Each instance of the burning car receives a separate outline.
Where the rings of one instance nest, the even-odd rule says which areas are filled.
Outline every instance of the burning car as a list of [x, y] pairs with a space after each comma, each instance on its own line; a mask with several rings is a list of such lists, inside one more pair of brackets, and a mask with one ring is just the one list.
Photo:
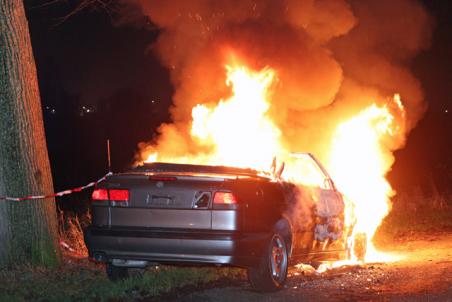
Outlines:
[[283, 180], [283, 164], [278, 170], [274, 165], [272, 174], [249, 169], [219, 166], [165, 163], [152, 163], [144, 164], [124, 173], [114, 174], [98, 185], [92, 195], [92, 224], [84, 231], [85, 241], [91, 258], [106, 263], [106, 270], [110, 279], [115, 280], [127, 277], [129, 268], [144, 267], [157, 264], [200, 264], [227, 265], [247, 268], [250, 282], [255, 289], [261, 291], [271, 291], [279, 289], [286, 280], [289, 265], [316, 261], [344, 259], [350, 254], [352, 229], [353, 224], [345, 223], [345, 200], [326, 171], [313, 155], [307, 153], [296, 155], [297, 169], [307, 178], [305, 184], [296, 184]]

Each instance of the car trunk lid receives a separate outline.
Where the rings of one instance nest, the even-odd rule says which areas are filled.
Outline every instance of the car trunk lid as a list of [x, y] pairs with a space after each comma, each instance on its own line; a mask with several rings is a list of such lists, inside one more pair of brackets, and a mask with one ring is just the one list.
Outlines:
[[181, 175], [160, 175], [146, 173], [118, 174], [112, 176], [99, 186], [107, 190], [122, 189], [129, 189], [129, 199], [126, 203], [110, 200], [108, 210], [110, 227], [144, 227], [167, 228], [200, 229], [210, 229], [212, 225], [212, 216], [211, 205], [213, 192], [222, 186], [224, 179], [216, 177]]

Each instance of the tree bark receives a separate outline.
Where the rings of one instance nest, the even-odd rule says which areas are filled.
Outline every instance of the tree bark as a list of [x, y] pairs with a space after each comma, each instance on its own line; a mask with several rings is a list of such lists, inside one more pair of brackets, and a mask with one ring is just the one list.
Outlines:
[[[53, 192], [53, 186], [44, 130], [42, 112], [35, 63], [32, 51], [27, 19], [22, 0], [0, 0], [0, 196], [21, 196], [49, 194]], [[17, 202], [0, 200], [0, 267], [9, 266], [25, 263], [50, 266], [58, 264], [60, 259], [57, 241], [57, 222], [54, 199]]]

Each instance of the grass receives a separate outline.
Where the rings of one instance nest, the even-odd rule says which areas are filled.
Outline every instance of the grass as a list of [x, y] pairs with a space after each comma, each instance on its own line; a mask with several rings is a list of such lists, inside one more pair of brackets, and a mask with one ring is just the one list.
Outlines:
[[389, 215], [382, 227], [382, 231], [387, 234], [393, 234], [411, 232], [411, 233], [418, 232], [447, 231], [452, 230], [452, 208], [439, 210], [427, 208], [414, 212], [395, 213]]
[[452, 196], [447, 197], [443, 196], [437, 196], [429, 197], [412, 195], [403, 195], [399, 196], [394, 200], [392, 209], [388, 216], [384, 219], [376, 234], [376, 241], [382, 241], [400, 239], [410, 240], [430, 234], [435, 233], [448, 232], [452, 232]]
[[80, 218], [72, 213], [64, 214], [60, 211], [59, 220], [60, 245], [63, 256], [63, 263], [61, 267], [53, 269], [26, 265], [7, 270], [0, 270], [0, 301], [133, 301], [154, 298], [182, 287], [203, 285], [226, 278], [235, 279], [244, 277], [244, 270], [233, 268], [200, 267], [162, 266], [152, 267], [145, 270], [133, 270], [130, 279], [114, 283], [108, 280], [103, 265], [89, 262], [87, 258], [87, 250], [83, 240], [82, 225], [89, 220], [89, 213]]
[[242, 274], [241, 270], [226, 268], [202, 267], [179, 267], [161, 266], [157, 268], [147, 269], [143, 274], [139, 274], [123, 281], [114, 283], [109, 281], [100, 266], [86, 263], [67, 263], [58, 269], [49, 269], [25, 267], [8, 270], [0, 271], [0, 301], [134, 301], [157, 296], [168, 292], [174, 289], [190, 285], [193, 286], [200, 285], [226, 278], [233, 278]]

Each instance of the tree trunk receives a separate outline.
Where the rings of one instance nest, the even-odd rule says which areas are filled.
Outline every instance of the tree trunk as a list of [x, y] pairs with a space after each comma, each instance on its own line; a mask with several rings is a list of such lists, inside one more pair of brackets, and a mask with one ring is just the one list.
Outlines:
[[[47, 151], [35, 63], [31, 47], [28, 25], [22, 0], [0, 0], [0, 196], [7, 196], [20, 197], [28, 195], [36, 195], [49, 194], [53, 192], [53, 185]], [[0, 200], [0, 267], [9, 266], [25, 263], [50, 266], [58, 264], [60, 259], [57, 243], [57, 222], [54, 199], [17, 202]]]

